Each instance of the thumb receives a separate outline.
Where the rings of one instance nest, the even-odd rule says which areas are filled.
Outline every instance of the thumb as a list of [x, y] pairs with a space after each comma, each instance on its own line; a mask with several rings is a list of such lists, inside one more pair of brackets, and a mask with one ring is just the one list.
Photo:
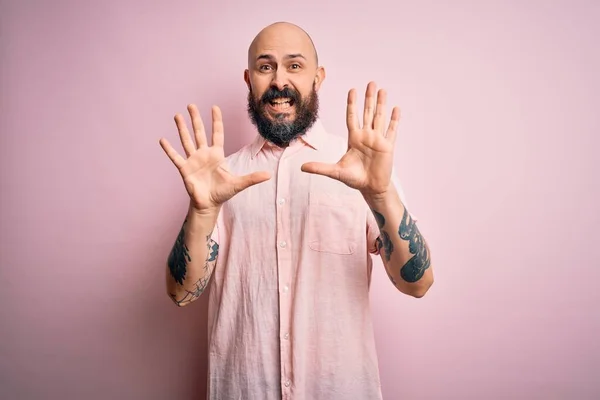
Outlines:
[[304, 172], [316, 174], [325, 176], [330, 178], [337, 179], [339, 178], [339, 171], [340, 169], [338, 164], [331, 164], [316, 162], [310, 162], [302, 165], [300, 169]]
[[234, 190], [235, 194], [236, 194], [246, 189], [251, 186], [261, 183], [270, 179], [271, 177], [270, 173], [265, 171], [256, 172], [242, 176], [236, 178], [234, 182]]

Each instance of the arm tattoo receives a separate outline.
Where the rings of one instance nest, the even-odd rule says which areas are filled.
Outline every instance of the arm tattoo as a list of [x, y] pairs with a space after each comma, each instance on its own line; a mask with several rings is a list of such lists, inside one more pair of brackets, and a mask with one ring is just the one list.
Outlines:
[[177, 300], [175, 294], [171, 294], [173, 301], [180, 305], [188, 303], [194, 300], [199, 297], [204, 291], [208, 285], [210, 279], [210, 275], [208, 274], [202, 278], [197, 281], [194, 285], [193, 291], [186, 290], [185, 296], [181, 300]]
[[[207, 256], [204, 268], [205, 274], [195, 283], [192, 290], [186, 290], [182, 299], [177, 300], [175, 293], [170, 294], [174, 302], [180, 305], [191, 302], [200, 296], [206, 289], [215, 266], [219, 250], [219, 245], [211, 238], [212, 233], [206, 237], [207, 243]], [[171, 274], [178, 284], [183, 285], [187, 268], [187, 263], [191, 261], [189, 254], [189, 250], [184, 242], [185, 232], [184, 231], [186, 220], [179, 234], [173, 249], [169, 258], [169, 267]], [[185, 256], [180, 256], [182, 254]]]
[[[376, 246], [377, 250], [381, 252], [383, 245], [384, 247], [384, 245], [380, 235], [376, 240]], [[394, 279], [390, 273], [389, 273], [386, 268], [386, 272], [391, 282], [395, 285], [396, 285], [396, 283]], [[391, 248], [390, 251], [385, 253], [387, 261], [389, 261], [389, 259], [391, 252]], [[388, 242], [391, 247], [391, 240]], [[389, 236], [388, 234], [388, 238], [389, 240]]]
[[383, 215], [375, 210], [372, 210], [378, 226], [380, 230], [380, 235], [377, 239], [376, 244], [379, 251], [383, 249], [383, 253], [386, 261], [390, 261], [391, 253], [395, 250], [389, 235], [386, 231], [382, 231], [385, 224], [385, 219]]
[[205, 270], [208, 270], [210, 264], [216, 261], [218, 255], [219, 249], [219, 245], [213, 240], [211, 238], [212, 232], [211, 234], [207, 236], [207, 244], [208, 254], [207, 259], [205, 265]]
[[376, 220], [377, 224], [380, 229], [382, 229], [385, 224], [385, 219], [383, 215], [375, 210], [372, 210], [373, 213]]
[[381, 233], [382, 238], [381, 241], [386, 261], [389, 261], [391, 257], [391, 253], [393, 252], [394, 248], [393, 244], [388, 233], [387, 232], [382, 230]]
[[[405, 208], [404, 214], [398, 230], [398, 233], [401, 239], [409, 241], [409, 252], [413, 255], [400, 270], [400, 276], [406, 281], [412, 283], [416, 282], [421, 279], [425, 272], [430, 267], [430, 261], [429, 252], [424, 240], [415, 222], [410, 216]], [[386, 231], [383, 230], [386, 221], [384, 216], [375, 210], [372, 210], [376, 220], [377, 224], [380, 229], [380, 235], [375, 242], [378, 250], [383, 252], [386, 261], [390, 260], [394, 247], [389, 235]], [[396, 284], [392, 276], [388, 274], [392, 282]]]
[[178, 284], [183, 285], [187, 270], [187, 264], [192, 260], [189, 254], [189, 250], [185, 243], [185, 229], [187, 221], [187, 218], [186, 218], [177, 237], [174, 245], [168, 258], [168, 265], [171, 275]]
[[400, 273], [401, 277], [406, 281], [411, 283], [416, 282], [422, 277], [430, 265], [430, 258], [428, 249], [424, 240], [414, 220], [409, 215], [407, 210], [405, 209], [404, 213], [398, 232], [401, 239], [409, 241], [409, 252], [415, 255], [401, 268]]

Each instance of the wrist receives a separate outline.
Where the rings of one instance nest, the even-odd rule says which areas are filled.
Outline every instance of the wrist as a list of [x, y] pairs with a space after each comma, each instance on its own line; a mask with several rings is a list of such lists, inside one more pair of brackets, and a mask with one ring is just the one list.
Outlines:
[[213, 207], [205, 208], [199, 208], [195, 206], [191, 201], [188, 210], [188, 216], [192, 218], [198, 218], [204, 220], [216, 220], [221, 209], [221, 205]]
[[369, 206], [376, 209], [381, 208], [381, 205], [385, 204], [389, 204], [396, 199], [398, 195], [396, 189], [392, 183], [388, 187], [385, 191], [376, 193], [363, 193], [363, 197]]

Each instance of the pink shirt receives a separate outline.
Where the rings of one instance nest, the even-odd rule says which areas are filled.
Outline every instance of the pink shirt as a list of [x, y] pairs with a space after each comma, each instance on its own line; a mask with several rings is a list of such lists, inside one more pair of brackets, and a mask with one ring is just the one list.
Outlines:
[[[241, 175], [265, 169], [271, 173], [271, 179], [241, 192], [223, 205], [213, 237], [221, 245], [210, 288], [209, 323], [209, 398], [244, 400], [297, 399], [318, 400], [372, 400], [381, 398], [378, 364], [369, 303], [369, 290], [372, 262], [370, 253], [378, 255], [375, 243], [380, 231], [360, 192], [330, 178], [301, 172], [301, 164], [311, 161], [336, 163], [347, 150], [347, 138], [328, 134], [318, 121], [308, 133], [284, 150], [272, 145], [259, 136], [250, 144], [228, 157], [228, 165], [233, 174]], [[402, 197], [401, 187], [394, 181]]]

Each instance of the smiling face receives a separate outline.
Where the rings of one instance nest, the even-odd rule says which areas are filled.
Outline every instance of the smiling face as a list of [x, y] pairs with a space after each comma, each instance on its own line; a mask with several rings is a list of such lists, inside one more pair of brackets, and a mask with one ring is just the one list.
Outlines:
[[306, 132], [318, 118], [318, 91], [325, 76], [324, 68], [319, 67], [316, 52], [309, 36], [301, 29], [294, 25], [286, 23], [276, 23], [262, 30], [253, 41], [248, 52], [248, 67], [244, 75], [249, 90], [248, 97], [248, 110], [250, 118], [264, 138], [281, 147], [287, 146], [292, 140]]

